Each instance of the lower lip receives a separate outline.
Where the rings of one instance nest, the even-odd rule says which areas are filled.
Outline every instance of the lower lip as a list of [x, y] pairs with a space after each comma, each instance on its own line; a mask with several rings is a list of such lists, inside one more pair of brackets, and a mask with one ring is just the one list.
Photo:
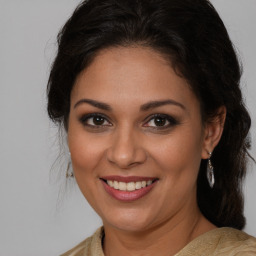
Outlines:
[[152, 183], [152, 184], [140, 189], [132, 191], [125, 191], [117, 190], [111, 187], [105, 182], [102, 180], [101, 180], [105, 190], [109, 195], [116, 199], [120, 201], [127, 202], [129, 202], [137, 200], [143, 197], [149, 193], [153, 188], [157, 182]]

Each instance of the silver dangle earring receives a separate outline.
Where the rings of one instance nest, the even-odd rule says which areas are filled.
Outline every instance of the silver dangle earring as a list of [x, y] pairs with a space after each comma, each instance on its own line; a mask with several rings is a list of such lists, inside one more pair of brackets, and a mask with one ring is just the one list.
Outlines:
[[214, 184], [215, 184], [214, 171], [210, 158], [211, 158], [212, 154], [213, 153], [209, 152], [209, 156], [207, 166], [207, 179], [210, 187], [213, 188]]
[[71, 163], [70, 152], [68, 153], [69, 155], [69, 159], [66, 171], [66, 178], [73, 178], [74, 176], [73, 171], [72, 173], [72, 169], [71, 171], [69, 170], [71, 166]]

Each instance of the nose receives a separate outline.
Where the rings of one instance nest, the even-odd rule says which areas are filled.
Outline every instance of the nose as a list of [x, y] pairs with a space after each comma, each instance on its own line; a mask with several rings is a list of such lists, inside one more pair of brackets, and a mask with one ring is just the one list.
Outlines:
[[147, 157], [146, 151], [143, 147], [142, 144], [142, 140], [141, 140], [139, 135], [137, 134], [136, 136], [135, 132], [129, 131], [126, 129], [122, 129], [115, 134], [110, 146], [107, 151], [107, 157], [108, 161], [123, 169], [128, 169], [145, 162]]

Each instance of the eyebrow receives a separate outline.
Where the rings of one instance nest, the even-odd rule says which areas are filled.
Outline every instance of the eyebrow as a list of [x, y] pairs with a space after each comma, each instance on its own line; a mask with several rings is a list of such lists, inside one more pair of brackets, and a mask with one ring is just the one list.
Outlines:
[[[179, 107], [185, 110], [186, 109], [184, 105], [176, 101], [169, 99], [165, 100], [155, 101], [151, 101], [142, 105], [141, 104], [140, 110], [143, 111], [147, 111], [151, 109], [166, 105], [174, 105]], [[110, 105], [106, 103], [105, 103], [90, 99], [81, 99], [74, 105], [74, 109], [75, 108], [80, 105], [86, 103], [100, 109], [108, 111], [112, 111], [112, 109]]]
[[88, 99], [82, 99], [78, 101], [74, 106], [74, 108], [75, 108], [80, 105], [84, 103], [86, 103], [100, 109], [108, 111], [110, 111], [113, 109], [109, 106], [111, 105], [105, 104], [107, 103], [99, 102], [94, 100]]
[[184, 110], [186, 109], [184, 105], [176, 101], [169, 99], [165, 100], [157, 101], [153, 101], [143, 104], [140, 108], [141, 111], [147, 111], [151, 109], [166, 105], [174, 105], [179, 107], [183, 109]]

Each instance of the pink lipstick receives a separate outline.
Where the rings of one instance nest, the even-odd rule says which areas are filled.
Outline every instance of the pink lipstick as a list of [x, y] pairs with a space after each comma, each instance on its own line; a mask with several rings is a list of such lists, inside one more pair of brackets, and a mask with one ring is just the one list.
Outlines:
[[150, 177], [130, 176], [126, 177], [122, 176], [106, 176], [99, 179], [103, 182], [102, 183], [104, 188], [107, 193], [114, 198], [121, 201], [128, 202], [137, 200], [143, 197], [149, 193], [154, 187], [156, 184], [158, 179], [154, 177]]

